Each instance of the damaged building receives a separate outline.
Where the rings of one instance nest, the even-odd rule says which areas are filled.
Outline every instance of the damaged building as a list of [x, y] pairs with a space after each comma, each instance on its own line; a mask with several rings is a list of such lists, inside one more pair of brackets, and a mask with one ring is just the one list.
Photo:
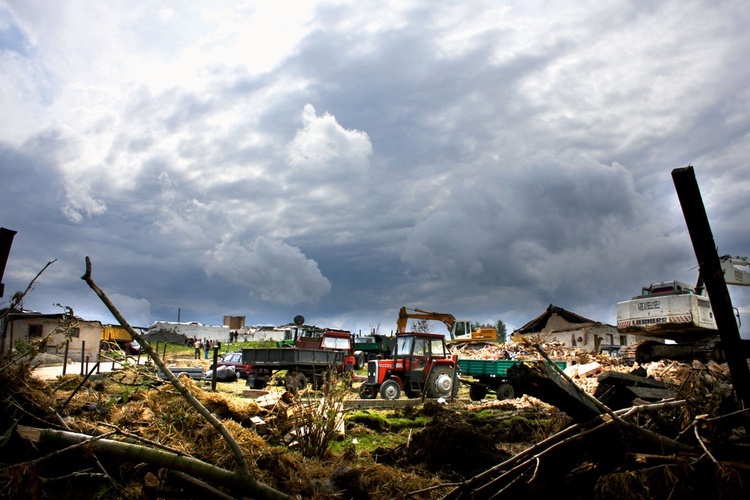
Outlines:
[[556, 341], [565, 346], [582, 349], [592, 352], [607, 352], [616, 356], [621, 346], [632, 344], [642, 339], [635, 335], [619, 333], [614, 326], [589, 319], [562, 308], [550, 304], [544, 312], [514, 332], [514, 335], [539, 335], [546, 341]]
[[2, 336], [2, 343], [0, 347], [3, 353], [10, 352], [15, 343], [19, 341], [26, 343], [36, 340], [47, 338], [43, 351], [50, 354], [64, 354], [67, 346], [68, 359], [75, 361], [82, 361], [88, 358], [93, 360], [97, 359], [103, 328], [101, 321], [86, 320], [64, 313], [45, 314], [33, 311], [22, 310], [6, 313], [0, 325]]

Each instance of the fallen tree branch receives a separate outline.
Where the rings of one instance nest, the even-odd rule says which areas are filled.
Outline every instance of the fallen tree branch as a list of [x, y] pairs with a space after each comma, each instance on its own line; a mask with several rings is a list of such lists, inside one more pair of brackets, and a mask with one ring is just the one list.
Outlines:
[[[262, 497], [275, 498], [286, 498], [287, 496], [271, 487], [257, 481], [251, 477], [245, 455], [238, 443], [227, 429], [187, 388], [171, 371], [156, 352], [144, 338], [141, 334], [134, 330], [101, 289], [96, 285], [91, 276], [91, 262], [89, 257], [85, 258], [86, 266], [85, 273], [82, 278], [96, 294], [118, 321], [142, 347], [155, 364], [183, 397], [214, 427], [228, 444], [232, 451], [240, 472], [239, 476], [232, 476], [243, 478], [244, 482], [253, 484], [253, 492], [262, 493]], [[233, 474], [221, 469], [228, 474]]]
[[239, 467], [244, 473], [249, 474], [248, 466], [243, 452], [234, 438], [223, 425], [187, 388], [171, 371], [161, 359], [159, 355], [139, 333], [135, 331], [101, 289], [96, 285], [91, 276], [91, 261], [87, 255], [86, 260], [86, 271], [82, 278], [97, 295], [118, 321], [143, 348], [166, 377], [179, 392], [222, 436], [232, 449], [235, 459]]
[[[30, 461], [14, 464], [16, 466], [22, 466], [35, 465], [45, 460], [56, 457], [69, 451], [71, 451], [81, 447], [91, 442], [108, 437], [117, 433], [113, 431], [108, 433], [97, 436], [87, 436], [88, 439], [73, 444], [63, 449], [59, 449]], [[24, 437], [21, 429], [26, 428], [26, 426], [18, 426], [18, 434]]]
[[161, 449], [168, 452], [174, 453], [178, 455], [189, 456], [189, 455], [181, 451], [136, 434], [128, 432], [118, 426], [105, 422], [98, 422], [98, 425], [100, 425], [114, 429], [117, 434], [124, 436]]
[[230, 471], [207, 463], [190, 456], [181, 456], [171, 452], [114, 440], [93, 438], [87, 435], [66, 431], [18, 426], [17, 431], [20, 437], [36, 444], [71, 446], [85, 444], [92, 452], [123, 460], [146, 462], [159, 468], [178, 471], [203, 480], [222, 485], [243, 496], [274, 499], [289, 499], [287, 495], [260, 482], [242, 471]]

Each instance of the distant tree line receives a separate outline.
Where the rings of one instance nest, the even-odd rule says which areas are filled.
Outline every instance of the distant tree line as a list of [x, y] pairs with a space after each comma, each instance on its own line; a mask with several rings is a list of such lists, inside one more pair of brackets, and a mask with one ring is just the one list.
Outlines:
[[474, 329], [481, 328], [492, 328], [496, 329], [497, 333], [498, 341], [502, 343], [506, 342], [507, 338], [507, 329], [505, 323], [501, 320], [499, 318], [495, 324], [486, 324], [474, 323], [473, 326]]

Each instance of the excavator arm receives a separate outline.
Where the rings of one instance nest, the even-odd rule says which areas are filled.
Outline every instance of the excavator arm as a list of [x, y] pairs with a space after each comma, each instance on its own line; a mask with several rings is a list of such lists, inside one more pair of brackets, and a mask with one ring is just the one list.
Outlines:
[[444, 323], [451, 333], [456, 320], [452, 314], [430, 312], [415, 308], [413, 309], [402, 307], [399, 312], [399, 316], [397, 322], [397, 333], [406, 333], [407, 324], [409, 319], [440, 321]]
[[723, 272], [725, 281], [727, 285], [750, 286], [750, 265], [748, 262], [747, 257], [725, 255], [725, 256], [720, 257], [720, 265]]

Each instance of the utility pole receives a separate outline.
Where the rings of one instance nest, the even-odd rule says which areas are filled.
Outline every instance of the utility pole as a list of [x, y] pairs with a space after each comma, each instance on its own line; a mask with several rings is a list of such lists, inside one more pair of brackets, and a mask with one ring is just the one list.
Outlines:
[[735, 391], [744, 408], [750, 408], [750, 370], [747, 363], [745, 351], [734, 315], [731, 300], [723, 274], [717, 249], [695, 175], [693, 167], [689, 166], [672, 170], [672, 176], [699, 266], [701, 276], [708, 294]]

